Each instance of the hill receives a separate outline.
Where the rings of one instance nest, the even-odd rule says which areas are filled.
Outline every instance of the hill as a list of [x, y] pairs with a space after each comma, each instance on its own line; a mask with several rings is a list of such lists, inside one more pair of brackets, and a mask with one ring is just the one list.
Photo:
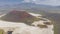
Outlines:
[[0, 18], [1, 20], [13, 22], [22, 22], [28, 24], [30, 24], [34, 22], [35, 21], [39, 20], [40, 19], [32, 15], [25, 11], [18, 11], [14, 10], [12, 11], [11, 11], [4, 16]]

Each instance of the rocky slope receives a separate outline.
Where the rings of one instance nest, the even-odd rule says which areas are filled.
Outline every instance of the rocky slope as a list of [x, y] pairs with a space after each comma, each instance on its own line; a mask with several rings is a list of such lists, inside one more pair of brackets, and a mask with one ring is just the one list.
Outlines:
[[[8, 21], [4, 20], [0, 20], [0, 27], [18, 27], [20, 27], [12, 31], [14, 32], [11, 34], [18, 34], [16, 33], [21, 34], [54, 34], [53, 27], [53, 25], [49, 19], [44, 18], [43, 19], [41, 15], [32, 13], [27, 13], [30, 15], [34, 17], [39, 18], [39, 20], [37, 21], [35, 21], [29, 25], [30, 24], [26, 25], [28, 24], [21, 22], [14, 22], [10, 21], [6, 20]], [[4, 16], [3, 14], [0, 18], [4, 17], [5, 15], [6, 17], [6, 13]], [[18, 15], [19, 11], [18, 13], [16, 12], [13, 14], [16, 15], [15, 13], [17, 13]], [[25, 15], [23, 12], [22, 16], [24, 14]], [[31, 17], [30, 19], [32, 19]], [[8, 28], [5, 29], [6, 30]], [[9, 15], [8, 16], [9, 18]], [[11, 15], [10, 16], [11, 18]], [[12, 19], [13, 19], [13, 18], [12, 17]], [[28, 23], [29, 23], [29, 22], [28, 21]], [[4, 28], [3, 28], [3, 29], [4, 29]]]

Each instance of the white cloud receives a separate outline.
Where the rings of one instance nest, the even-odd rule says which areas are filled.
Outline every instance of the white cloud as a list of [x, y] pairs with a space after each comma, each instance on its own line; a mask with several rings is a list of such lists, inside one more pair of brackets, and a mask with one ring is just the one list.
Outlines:
[[32, 0], [24, 0], [24, 2], [35, 2]]
[[60, 0], [24, 0], [24, 2], [31, 2], [37, 4], [43, 4], [48, 5], [52, 5], [57, 6], [55, 5], [60, 5]]

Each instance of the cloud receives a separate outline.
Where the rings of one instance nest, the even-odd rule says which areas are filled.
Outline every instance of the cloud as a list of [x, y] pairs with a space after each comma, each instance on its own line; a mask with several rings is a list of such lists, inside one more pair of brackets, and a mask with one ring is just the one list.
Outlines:
[[60, 5], [60, 0], [24, 0], [24, 2], [29, 2], [37, 4], [41, 4], [50, 5], [57, 6], [55, 5]]
[[60, 5], [60, 0], [0, 0], [0, 6], [2, 4], [6, 4], [11, 3], [9, 4], [21, 3], [25, 2], [26, 3], [32, 3], [39, 4], [50, 5], [56, 6]]
[[22, 2], [32, 2], [29, 0], [25, 0]]

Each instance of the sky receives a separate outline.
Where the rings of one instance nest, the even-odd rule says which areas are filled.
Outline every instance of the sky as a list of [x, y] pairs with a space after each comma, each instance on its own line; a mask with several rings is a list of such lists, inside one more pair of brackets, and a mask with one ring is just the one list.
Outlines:
[[40, 4], [49, 5], [57, 6], [60, 5], [60, 0], [23, 0], [26, 2], [32, 2], [36, 4]]
[[56, 6], [60, 6], [60, 0], [0, 0], [0, 5], [9, 4], [13, 4], [24, 3], [33, 3], [38, 4], [49, 5]]

